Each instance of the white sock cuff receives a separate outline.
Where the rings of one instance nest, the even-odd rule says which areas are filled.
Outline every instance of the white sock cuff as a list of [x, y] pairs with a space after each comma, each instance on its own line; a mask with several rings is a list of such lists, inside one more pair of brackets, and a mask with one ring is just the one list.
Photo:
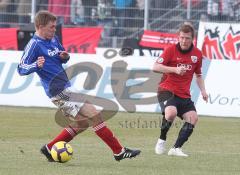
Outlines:
[[93, 128], [94, 133], [95, 132], [101, 129], [106, 126], [104, 122], [103, 122], [98, 125], [94, 127]]
[[73, 130], [73, 128], [69, 127], [64, 129], [73, 137], [76, 136], [76, 132], [77, 131]]

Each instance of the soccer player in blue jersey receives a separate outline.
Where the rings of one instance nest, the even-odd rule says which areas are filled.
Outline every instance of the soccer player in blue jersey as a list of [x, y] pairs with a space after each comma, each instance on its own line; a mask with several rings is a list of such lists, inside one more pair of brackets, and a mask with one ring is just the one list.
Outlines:
[[110, 147], [113, 153], [115, 160], [119, 161], [126, 158], [131, 158], [140, 154], [140, 150], [133, 150], [122, 146], [112, 132], [102, 120], [100, 112], [96, 110], [95, 106], [87, 101], [77, 104], [71, 101], [71, 85], [67, 76], [67, 75], [62, 66], [65, 63], [70, 59], [70, 55], [66, 52], [55, 35], [56, 29], [56, 21], [57, 19], [55, 15], [47, 11], [39, 11], [35, 17], [35, 26], [36, 32], [25, 48], [20, 62], [18, 66], [18, 71], [20, 75], [27, 75], [36, 72], [40, 78], [43, 87], [47, 95], [56, 106], [61, 109], [66, 117], [69, 116], [78, 119], [78, 122], [71, 123], [68, 127], [64, 128], [52, 141], [42, 147], [40, 151], [49, 161], [53, 161], [50, 152], [53, 145], [57, 142], [62, 141], [69, 142], [77, 135], [85, 130], [89, 127], [89, 123], [86, 117], [91, 118], [93, 129], [98, 136]]

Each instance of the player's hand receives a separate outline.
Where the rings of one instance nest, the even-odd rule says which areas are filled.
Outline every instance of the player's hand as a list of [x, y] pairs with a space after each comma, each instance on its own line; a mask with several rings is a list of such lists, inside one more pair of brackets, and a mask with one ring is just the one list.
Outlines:
[[176, 67], [175, 73], [179, 75], [184, 75], [186, 73], [186, 69], [182, 66], [178, 67]]
[[58, 53], [61, 59], [69, 59], [70, 57], [69, 53], [65, 51], [59, 51]]
[[207, 95], [206, 91], [202, 91], [204, 92], [200, 92], [202, 93], [202, 97], [204, 101], [208, 102], [208, 93]]
[[43, 56], [39, 56], [41, 57], [38, 57], [37, 62], [37, 66], [40, 68], [42, 68], [45, 62], [45, 58]]

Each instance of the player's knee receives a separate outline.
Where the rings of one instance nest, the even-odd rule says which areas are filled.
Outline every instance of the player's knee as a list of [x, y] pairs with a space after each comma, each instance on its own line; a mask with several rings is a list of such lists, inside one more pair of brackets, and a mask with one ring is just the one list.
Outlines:
[[188, 122], [191, 124], [195, 126], [196, 125], [198, 121], [198, 117], [196, 115], [192, 115], [194, 116], [191, 116]]
[[76, 122], [76, 127], [74, 128], [77, 128], [77, 133], [79, 133], [87, 129], [89, 126], [90, 125], [88, 121], [86, 120], [83, 120]]
[[187, 122], [193, 125], [197, 125], [196, 124], [198, 121], [198, 117], [196, 112], [195, 111], [191, 111], [189, 112], [188, 112], [184, 114], [183, 115], [183, 119]]
[[169, 121], [173, 121], [176, 117], [177, 115], [177, 111], [175, 107], [169, 106], [165, 109], [165, 119]]
[[166, 115], [165, 114], [165, 119], [168, 121], [174, 121], [175, 117], [176, 119], [177, 114], [173, 113], [172, 114]]
[[91, 104], [83, 104], [85, 105], [81, 108], [80, 112], [81, 114], [90, 118], [94, 117], [94, 116], [98, 115], [99, 112], [97, 111], [95, 107]]
[[195, 126], [197, 124], [198, 120], [197, 116], [196, 118], [194, 118], [192, 123], [191, 124]]

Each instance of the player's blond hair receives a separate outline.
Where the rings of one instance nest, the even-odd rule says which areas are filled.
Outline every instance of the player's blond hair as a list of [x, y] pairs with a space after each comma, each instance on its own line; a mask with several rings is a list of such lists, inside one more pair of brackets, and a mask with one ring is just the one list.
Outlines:
[[57, 17], [53, 14], [48, 11], [42, 10], [43, 11], [39, 11], [36, 15], [34, 21], [36, 30], [37, 29], [38, 29], [40, 25], [45, 26], [51, 21], [56, 21], [57, 19]]

